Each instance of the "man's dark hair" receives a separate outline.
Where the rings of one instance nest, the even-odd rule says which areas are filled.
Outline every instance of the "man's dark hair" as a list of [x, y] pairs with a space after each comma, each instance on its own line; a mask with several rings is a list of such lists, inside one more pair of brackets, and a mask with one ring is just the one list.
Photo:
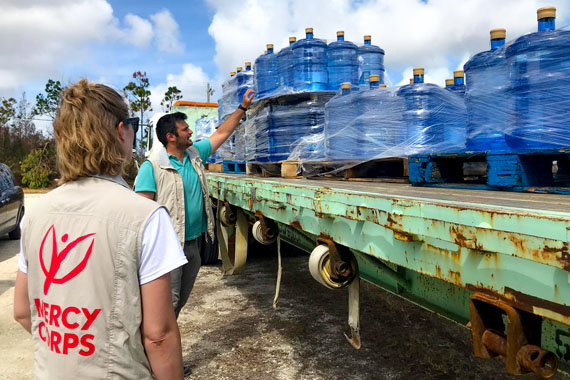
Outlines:
[[159, 140], [166, 148], [167, 143], [166, 134], [169, 133], [173, 134], [178, 137], [176, 122], [179, 121], [184, 121], [187, 119], [187, 115], [181, 112], [175, 112], [177, 113], [168, 114], [160, 118], [157, 123], [156, 128], [156, 133]]

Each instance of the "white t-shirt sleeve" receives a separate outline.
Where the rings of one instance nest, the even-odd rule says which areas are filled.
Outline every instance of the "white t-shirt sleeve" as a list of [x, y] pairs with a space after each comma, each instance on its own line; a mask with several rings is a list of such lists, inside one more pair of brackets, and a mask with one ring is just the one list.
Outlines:
[[[27, 262], [24, 256], [23, 252], [23, 248], [22, 239], [20, 239], [20, 250], [18, 260], [18, 269], [23, 273], [27, 274]], [[22, 228], [22, 220], [20, 223], [20, 228]]]
[[143, 231], [142, 242], [141, 262], [139, 270], [139, 284], [142, 285], [158, 278], [187, 263], [187, 260], [174, 228], [170, 217], [166, 210], [161, 207], [151, 215]]

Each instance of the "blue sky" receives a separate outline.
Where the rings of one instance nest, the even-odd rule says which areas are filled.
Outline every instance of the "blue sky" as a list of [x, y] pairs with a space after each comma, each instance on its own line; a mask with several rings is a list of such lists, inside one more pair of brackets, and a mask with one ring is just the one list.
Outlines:
[[507, 28], [507, 41], [536, 30], [536, 11], [537, 7], [553, 5], [557, 7], [557, 27], [570, 25], [570, 0], [428, 0], [241, 0], [152, 1], [148, 0], [0, 0], [0, 97], [19, 96], [24, 90], [31, 101], [50, 78], [69, 84], [83, 77], [108, 84], [119, 90], [127, 84], [135, 70], [146, 71], [150, 79], [154, 111], [160, 111], [160, 100], [168, 87], [174, 85], [181, 89], [185, 100], [205, 101], [206, 83], [211, 83], [216, 91], [212, 100], [216, 101], [221, 94], [221, 82], [228, 78], [229, 72], [262, 54], [266, 43], [274, 43], [276, 51], [287, 45], [289, 36], [304, 37], [304, 27], [313, 27], [317, 38], [333, 40], [337, 30], [344, 30], [346, 38], [360, 44], [364, 34], [372, 34], [373, 43], [381, 46], [386, 52], [385, 62], [389, 80], [394, 86], [408, 81], [413, 67], [425, 67], [427, 81], [441, 85], [475, 53], [489, 48], [489, 29], [500, 27]]

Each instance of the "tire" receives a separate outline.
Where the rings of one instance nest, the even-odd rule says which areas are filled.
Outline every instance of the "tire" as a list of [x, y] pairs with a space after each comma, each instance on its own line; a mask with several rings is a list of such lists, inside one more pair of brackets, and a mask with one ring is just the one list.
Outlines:
[[19, 223], [15, 230], [11, 231], [8, 235], [10, 240], [19, 240], [21, 237], [21, 231]]

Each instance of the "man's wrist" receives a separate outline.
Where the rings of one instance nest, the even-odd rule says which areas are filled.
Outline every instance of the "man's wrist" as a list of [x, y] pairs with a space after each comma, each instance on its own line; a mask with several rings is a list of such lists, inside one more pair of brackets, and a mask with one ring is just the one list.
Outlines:
[[245, 112], [247, 111], [247, 108], [240, 104], [238, 107], [238, 109], [239, 109]]

